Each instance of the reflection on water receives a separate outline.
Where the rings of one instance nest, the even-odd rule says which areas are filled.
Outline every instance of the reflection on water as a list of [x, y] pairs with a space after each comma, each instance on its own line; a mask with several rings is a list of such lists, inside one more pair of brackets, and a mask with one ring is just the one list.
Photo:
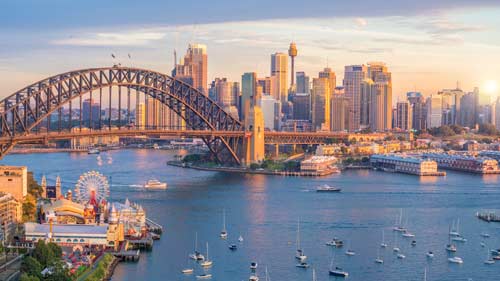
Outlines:
[[[217, 173], [166, 166], [166, 161], [172, 159], [176, 152], [159, 150], [123, 150], [109, 152], [113, 159], [112, 164], [97, 165], [95, 156], [84, 153], [64, 153], [21, 155], [9, 155], [2, 160], [3, 164], [28, 165], [38, 180], [44, 173], [50, 183], [60, 174], [64, 189], [72, 188], [81, 173], [94, 169], [112, 178], [111, 199], [121, 201], [127, 198], [142, 205], [150, 217], [165, 226], [165, 233], [151, 252], [143, 253], [138, 263], [121, 263], [116, 269], [113, 280], [195, 280], [195, 275], [202, 271], [197, 267], [193, 276], [184, 276], [179, 272], [187, 263], [187, 254], [193, 250], [195, 231], [199, 238], [198, 248], [204, 252], [205, 242], [209, 242], [211, 259], [215, 260], [211, 272], [218, 281], [248, 280], [250, 261], [259, 261], [259, 276], [264, 277], [263, 268], [267, 266], [273, 280], [310, 280], [311, 271], [295, 268], [296, 261], [294, 257], [297, 217], [301, 219], [301, 243], [310, 263], [316, 270], [319, 280], [335, 280], [328, 277], [328, 268], [334, 252], [336, 263], [350, 272], [349, 280], [423, 280], [423, 269], [427, 268], [428, 280], [494, 280], [498, 273], [498, 266], [484, 266], [485, 250], [478, 245], [484, 240], [478, 234], [484, 231], [493, 236], [485, 241], [489, 247], [500, 247], [500, 226], [479, 221], [473, 216], [477, 210], [498, 208], [500, 193], [497, 176], [482, 176], [449, 172], [446, 177], [422, 177], [365, 170], [356, 170], [321, 178], [305, 178]], [[448, 263], [444, 246], [448, 241], [448, 225], [460, 217], [460, 230], [469, 241], [459, 245], [457, 254], [464, 259], [464, 265], [458, 266]], [[404, 210], [403, 222], [416, 236], [417, 245], [413, 248], [409, 241], [391, 230], [399, 214], [400, 207]], [[344, 254], [345, 249], [334, 250], [323, 244], [335, 235], [350, 244], [356, 255], [350, 258]], [[152, 177], [169, 184], [167, 191], [146, 191], [140, 186]], [[314, 191], [315, 187], [324, 183], [340, 187], [344, 190], [338, 194], [320, 194]], [[385, 230], [385, 239], [389, 246], [380, 253], [384, 259], [384, 265], [374, 264], [383, 230]], [[219, 238], [224, 207], [229, 237], [226, 242]], [[403, 260], [398, 260], [391, 250], [396, 243], [407, 257]], [[434, 260], [426, 260], [425, 253], [430, 250], [436, 252]], [[230, 252], [227, 244], [237, 242], [238, 251]], [[235, 240], [241, 234], [245, 240], [241, 245]]]

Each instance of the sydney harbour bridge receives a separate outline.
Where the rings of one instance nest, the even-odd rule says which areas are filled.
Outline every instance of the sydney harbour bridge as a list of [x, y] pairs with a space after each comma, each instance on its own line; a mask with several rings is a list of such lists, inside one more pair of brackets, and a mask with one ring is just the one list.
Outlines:
[[[119, 136], [173, 136], [202, 138], [216, 160], [222, 163], [241, 164], [246, 138], [251, 137], [251, 132], [245, 129], [244, 124], [222, 109], [216, 102], [188, 84], [164, 74], [146, 69], [123, 67], [104, 67], [71, 71], [50, 77], [29, 85], [0, 101], [0, 158], [6, 154], [17, 144], [28, 144], [81, 137], [114, 135]], [[185, 128], [181, 129], [153, 128], [142, 128], [131, 124], [131, 97], [134, 93], [157, 99], [184, 120]], [[265, 132], [265, 144], [318, 144], [327, 142], [334, 138], [348, 138], [348, 133], [312, 132]], [[99, 110], [108, 109], [108, 117], [98, 114], [93, 121], [92, 113], [89, 120], [82, 120], [82, 100], [85, 96], [99, 102]], [[112, 103], [118, 106], [117, 122], [112, 122], [111, 113]], [[62, 122], [62, 108], [69, 108], [69, 123]], [[72, 107], [80, 109], [78, 116], [72, 116]], [[77, 119], [77, 125], [72, 121]], [[91, 130], [81, 130], [86, 127]]]

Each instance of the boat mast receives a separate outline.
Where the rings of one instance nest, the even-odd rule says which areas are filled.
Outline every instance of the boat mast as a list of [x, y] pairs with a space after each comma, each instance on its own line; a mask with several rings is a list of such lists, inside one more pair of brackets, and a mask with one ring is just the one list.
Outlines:
[[208, 241], [206, 244], [206, 252], [207, 252], [206, 256], [206, 260], [209, 261], [209, 256], [208, 245]]
[[296, 237], [297, 250], [301, 249], [300, 248], [300, 220], [298, 217], [297, 224], [297, 239]]
[[223, 231], [226, 232], [226, 222], [225, 213], [225, 209], [223, 209]]

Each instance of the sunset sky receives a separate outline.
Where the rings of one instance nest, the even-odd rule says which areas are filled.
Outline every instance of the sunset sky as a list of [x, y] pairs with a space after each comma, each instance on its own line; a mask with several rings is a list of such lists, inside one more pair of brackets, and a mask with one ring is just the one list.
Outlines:
[[[173, 49], [177, 49], [178, 57], [184, 54], [190, 41], [208, 45], [209, 81], [216, 77], [227, 77], [234, 81], [240, 81], [242, 72], [256, 71], [259, 76], [270, 76], [270, 54], [279, 51], [286, 52], [290, 41], [296, 41], [299, 53], [296, 62], [296, 71], [304, 71], [313, 78], [327, 64], [337, 73], [337, 83], [341, 84], [344, 65], [381, 61], [386, 62], [393, 74], [393, 91], [395, 98], [415, 89], [428, 95], [442, 88], [453, 88], [458, 80], [464, 90], [469, 91], [475, 86], [485, 89], [495, 89], [493, 81], [500, 81], [500, 1], [488, 0], [462, 0], [380, 1], [358, 0], [344, 1], [330, 0], [294, 1], [196, 1], [192, 0], [174, 1], [69, 1], [65, 0], [29, 1], [18, 0], [0, 4], [0, 97], [4, 97], [33, 82], [61, 72], [89, 67], [110, 66], [118, 62], [126, 66], [134, 66], [170, 73], [173, 65]], [[118, 57], [112, 60], [111, 53]]]

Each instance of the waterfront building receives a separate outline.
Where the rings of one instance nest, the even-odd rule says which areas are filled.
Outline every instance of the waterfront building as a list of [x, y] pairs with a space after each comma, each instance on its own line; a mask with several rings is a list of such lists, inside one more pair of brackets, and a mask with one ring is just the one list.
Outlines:
[[52, 221], [53, 223], [62, 224], [85, 224], [85, 205], [63, 198], [59, 199], [54, 201], [48, 202], [43, 203], [40, 207], [41, 218], [42, 222], [48, 222]]
[[22, 202], [27, 193], [28, 178], [27, 176], [28, 172], [26, 166], [8, 166], [0, 165], [0, 192], [9, 193], [13, 195], [15, 199]]
[[361, 83], [367, 76], [367, 67], [364, 65], [351, 65], [349, 66], [345, 66], [344, 75], [343, 85], [345, 90], [345, 94], [349, 101], [349, 118], [348, 122], [349, 126], [348, 130], [352, 132], [359, 130], [360, 126], [361, 87]]
[[190, 44], [186, 53], [186, 54], [179, 64], [176, 63], [173, 73], [174, 78], [178, 78], [191, 85], [195, 88], [202, 92], [203, 94], [208, 95], [207, 87], [208, 85], [207, 75], [208, 63], [206, 45], [200, 44]]
[[297, 79], [296, 86], [296, 93], [305, 93], [310, 94], [310, 87], [309, 76], [306, 75], [305, 72], [297, 72], [296, 75], [296, 81]]
[[417, 130], [422, 130], [426, 128], [426, 110], [425, 105], [422, 94], [419, 92], [408, 92], [407, 95], [407, 99], [410, 104], [411, 108], [412, 116], [412, 129]]
[[300, 170], [303, 172], [322, 172], [334, 168], [332, 167], [336, 162], [337, 164], [337, 158], [333, 156], [320, 156], [316, 155], [300, 162]]
[[426, 104], [427, 114], [427, 128], [431, 128], [440, 127], [442, 124], [442, 105], [441, 96], [437, 95], [431, 95], [431, 96], [427, 98]]
[[396, 128], [398, 128], [402, 130], [407, 131], [412, 129], [412, 108], [409, 102], [407, 101], [399, 101], [401, 102], [397, 102], [396, 115]]
[[370, 157], [370, 163], [374, 168], [383, 170], [387, 171], [403, 173], [412, 174], [420, 176], [428, 176], [445, 175], [437, 170], [438, 166], [436, 162], [432, 160], [426, 159], [410, 156], [403, 154], [377, 154]]
[[124, 227], [124, 233], [125, 237], [139, 237], [143, 236], [146, 230], [146, 213], [142, 206], [138, 204], [131, 203], [127, 198], [124, 203], [116, 202], [110, 203], [108, 207], [108, 211], [106, 216], [108, 223], [113, 224], [122, 224]]
[[322, 144], [317, 146], [315, 153], [315, 155], [320, 156], [330, 156], [339, 155], [343, 154], [343, 149], [345, 152], [346, 148], [347, 147], [343, 144]]
[[343, 95], [337, 94], [330, 98], [330, 111], [331, 115], [330, 120], [330, 130], [334, 132], [340, 132], [348, 130], [349, 106], [349, 99]]
[[277, 100], [276, 100], [270, 95], [263, 95], [260, 104], [264, 118], [264, 125], [265, 129], [272, 130], [279, 130], [280, 126], [281, 107], [281, 103]]
[[278, 52], [271, 55], [271, 75], [275, 80], [274, 86], [272, 89], [271, 95], [277, 100], [279, 100], [283, 104], [288, 101], [288, 91], [287, 76], [287, 72], [288, 58], [286, 54]]
[[444, 169], [448, 169], [468, 172], [484, 174], [495, 174], [500, 173], [497, 160], [485, 157], [477, 157], [466, 155], [453, 154], [437, 153], [425, 153], [421, 155], [425, 158], [433, 160], [437, 162], [439, 167]]
[[298, 93], [294, 94], [292, 99], [293, 105], [293, 119], [298, 120], [311, 120], [311, 96], [309, 93], [303, 92], [296, 92]]
[[314, 130], [330, 130], [330, 93], [329, 82], [327, 78], [313, 78], [312, 103], [312, 122]]

